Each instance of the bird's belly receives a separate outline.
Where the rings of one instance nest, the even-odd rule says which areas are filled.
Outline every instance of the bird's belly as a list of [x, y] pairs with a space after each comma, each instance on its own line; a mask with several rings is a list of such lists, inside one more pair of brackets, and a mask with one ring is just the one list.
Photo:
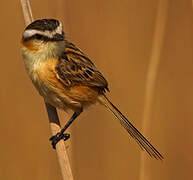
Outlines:
[[56, 89], [52, 87], [49, 85], [45, 85], [45, 83], [42, 84], [37, 86], [36, 84], [36, 87], [39, 93], [45, 100], [47, 102], [54, 106], [54, 107], [59, 108], [64, 110], [68, 110], [66, 109], [71, 108], [72, 110], [71, 106], [80, 106], [78, 102], [73, 101], [72, 99], [65, 95], [66, 94], [62, 92], [58, 89]]
[[44, 100], [52, 105], [57, 108], [63, 109], [64, 110], [71, 109], [75, 110], [81, 107], [81, 103], [68, 96], [66, 91], [67, 91], [64, 86], [60, 87], [57, 87], [60, 85], [57, 83], [50, 80], [52, 79], [46, 80], [38, 79], [40, 80], [33, 81], [33, 83], [41, 96], [45, 99]]
[[60, 108], [64, 110], [69, 109], [71, 109], [75, 111], [81, 108], [87, 107], [92, 104], [95, 104], [97, 100], [98, 94], [98, 93], [97, 89], [93, 89], [93, 88], [81, 85], [77, 85], [72, 87], [65, 87], [65, 86], [62, 82], [58, 80], [55, 70], [55, 62], [50, 61], [49, 64], [47, 63], [38, 67], [34, 72], [30, 74], [30, 77], [37, 90], [39, 91], [40, 95], [44, 97], [45, 101], [58, 108]]
[[56, 87], [52, 85], [49, 85], [45, 82], [40, 85], [35, 85], [40, 94], [40, 95], [44, 97], [45, 101], [49, 103], [55, 107], [62, 109], [66, 111], [67, 109], [71, 109], [75, 111], [80, 109], [81, 108], [86, 108], [91, 105], [96, 103], [97, 102], [98, 92], [97, 92], [94, 90], [84, 86], [76, 86], [69, 88], [65, 88], [63, 85], [63, 88], [56, 88]]

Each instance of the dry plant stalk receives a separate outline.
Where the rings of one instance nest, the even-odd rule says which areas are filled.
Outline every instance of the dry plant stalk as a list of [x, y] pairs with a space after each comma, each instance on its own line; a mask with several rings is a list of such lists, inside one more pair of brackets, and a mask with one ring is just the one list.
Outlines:
[[[163, 41], [165, 32], [165, 28], [167, 19], [168, 5], [168, 0], [159, 0], [158, 5], [157, 15], [156, 19], [155, 28], [152, 46], [152, 52], [147, 73], [146, 85], [145, 94], [144, 113], [143, 116], [143, 122], [142, 126], [144, 134], [147, 134], [148, 131], [151, 123], [150, 119], [151, 119], [152, 112], [152, 108], [155, 91], [156, 81], [160, 62], [160, 58], [163, 45]], [[145, 168], [146, 158], [143, 154], [141, 154], [140, 171], [140, 180], [150, 179], [148, 173]]]
[[[59, 141], [56, 146], [56, 150], [59, 163], [60, 166], [63, 179], [64, 180], [73, 180], [72, 171], [70, 165], [69, 159], [66, 148], [64, 142], [65, 141]], [[50, 127], [52, 135], [54, 135], [61, 130], [58, 115], [56, 109], [56, 108], [45, 102], [46, 107], [49, 119]], [[30, 24], [33, 20], [33, 17], [31, 7], [29, 1], [30, 0], [20, 0], [23, 12], [25, 23], [26, 25]]]

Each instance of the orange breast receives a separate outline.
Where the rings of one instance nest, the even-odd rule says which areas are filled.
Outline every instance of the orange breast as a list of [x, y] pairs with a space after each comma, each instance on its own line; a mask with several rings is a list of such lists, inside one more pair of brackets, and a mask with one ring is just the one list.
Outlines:
[[38, 77], [41, 82], [41, 83], [45, 83], [49, 85], [51, 87], [49, 88], [65, 89], [65, 88], [61, 82], [57, 79], [57, 74], [55, 70], [55, 68], [57, 64], [58, 60], [54, 59], [52, 60], [47, 60], [46, 62], [42, 63], [42, 64], [37, 70]]
[[55, 69], [57, 62], [57, 60], [50, 60], [46, 62], [45, 62], [42, 66], [38, 68], [37, 72], [39, 84], [44, 87], [47, 91], [47, 97], [51, 94], [57, 96], [57, 98], [59, 98], [64, 102], [65, 106], [69, 106], [69, 108], [73, 109], [73, 106], [81, 105], [82, 106], [86, 106], [95, 103], [97, 99], [98, 95], [98, 90], [94, 88], [88, 87], [89, 86], [78, 85], [70, 87], [66, 87], [59, 78]]

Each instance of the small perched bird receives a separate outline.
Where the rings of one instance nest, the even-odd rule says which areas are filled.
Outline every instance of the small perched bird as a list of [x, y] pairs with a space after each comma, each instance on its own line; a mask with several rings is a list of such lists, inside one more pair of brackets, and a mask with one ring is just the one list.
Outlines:
[[71, 136], [64, 132], [71, 124], [83, 111], [87, 107], [98, 102], [103, 105], [113, 113], [115, 117], [119, 120], [121, 124], [140, 146], [144, 150], [153, 158], [162, 160], [163, 157], [150, 143], [131, 123], [118, 109], [117, 107], [112, 104], [105, 94], [109, 90], [107, 81], [102, 74], [88, 57], [78, 48], [73, 44], [67, 40], [65, 38], [62, 25], [58, 20], [52, 19], [41, 19], [33, 22], [26, 27], [23, 33], [21, 44], [21, 50], [26, 70], [35, 87], [46, 102], [57, 108], [65, 110], [70, 109], [74, 112], [71, 118], [60, 132], [50, 138], [53, 148], [55, 148], [58, 141], [62, 140], [66, 140]]

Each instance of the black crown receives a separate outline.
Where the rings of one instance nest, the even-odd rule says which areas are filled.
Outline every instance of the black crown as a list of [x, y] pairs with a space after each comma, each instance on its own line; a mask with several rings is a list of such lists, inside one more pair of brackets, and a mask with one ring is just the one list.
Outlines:
[[36, 20], [30, 24], [26, 27], [26, 31], [28, 29], [33, 29], [42, 31], [46, 31], [46, 30], [50, 31], [54, 31], [59, 25], [60, 24], [58, 20], [54, 19], [38, 19], [40, 20]]

